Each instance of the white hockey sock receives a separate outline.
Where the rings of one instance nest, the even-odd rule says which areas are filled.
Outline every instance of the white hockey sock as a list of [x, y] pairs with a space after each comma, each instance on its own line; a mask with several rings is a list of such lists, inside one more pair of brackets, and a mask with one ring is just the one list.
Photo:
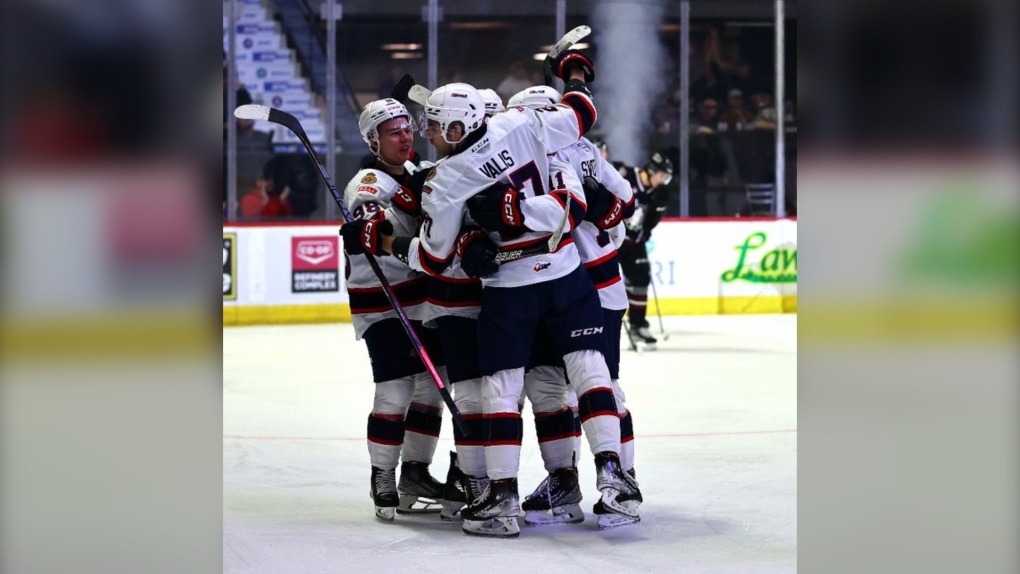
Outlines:
[[414, 388], [413, 376], [402, 378], [375, 384], [375, 389], [373, 409], [368, 420], [367, 443], [371, 464], [382, 469], [392, 469], [397, 467], [405, 435], [405, 416]]
[[454, 433], [459, 468], [466, 474], [473, 477], [486, 477], [486, 466], [484, 449], [485, 433], [482, 411], [482, 405], [481, 378], [456, 382], [453, 386], [454, 394], [454, 401], [460, 412], [470, 435], [464, 437], [455, 426]]
[[596, 454], [603, 451], [620, 452], [620, 427], [617, 409], [608, 369], [602, 354], [596, 351], [585, 350], [570, 353], [564, 356], [569, 380], [575, 387], [583, 431], [588, 440], [592, 452]]
[[621, 438], [621, 450], [619, 453], [622, 466], [626, 470], [634, 469], [634, 441], [632, 417], [626, 406], [626, 398], [620, 385], [618, 380], [614, 379], [612, 382], [618, 412], [620, 416]]
[[490, 376], [483, 377], [482, 389], [487, 441], [485, 448], [486, 467], [489, 478], [495, 480], [516, 477], [518, 473], [523, 429], [518, 405], [523, 393], [524, 368], [500, 371]]
[[567, 389], [562, 368], [549, 366], [539, 366], [526, 371], [524, 386], [526, 395], [531, 402], [534, 415], [536, 432], [544, 465], [548, 472], [573, 465], [574, 457], [574, 428], [573, 413], [568, 407]]
[[[401, 453], [401, 459], [405, 462], [411, 461], [431, 464], [436, 447], [441, 427], [444, 404], [436, 386], [428, 372], [423, 372], [415, 375], [415, 389], [407, 413], [404, 443]], [[445, 367], [438, 367], [438, 371], [445, 385], [447, 380]]]

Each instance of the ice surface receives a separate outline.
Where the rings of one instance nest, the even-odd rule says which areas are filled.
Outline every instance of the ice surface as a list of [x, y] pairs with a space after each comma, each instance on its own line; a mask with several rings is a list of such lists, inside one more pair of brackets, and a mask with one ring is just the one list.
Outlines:
[[[796, 571], [797, 515], [796, 315], [735, 316], [664, 317], [670, 338], [650, 353], [622, 352], [621, 381], [634, 419], [637, 473], [644, 497], [640, 524], [599, 532], [590, 507], [596, 500], [592, 454], [584, 450], [579, 465], [587, 521], [582, 524], [523, 529], [518, 540], [493, 540], [464, 536], [458, 525], [442, 522], [436, 517], [399, 517], [389, 525], [375, 520], [369, 495], [369, 461], [364, 437], [372, 398], [371, 370], [363, 343], [354, 341], [351, 324], [230, 328], [224, 330], [224, 478], [224, 572], [286, 574], [388, 572], [405, 573], [516, 572], [763, 573]], [[532, 490], [544, 474], [528, 409], [519, 483], [522, 497]], [[452, 426], [447, 414], [432, 470], [434, 476], [444, 479], [452, 446]]]

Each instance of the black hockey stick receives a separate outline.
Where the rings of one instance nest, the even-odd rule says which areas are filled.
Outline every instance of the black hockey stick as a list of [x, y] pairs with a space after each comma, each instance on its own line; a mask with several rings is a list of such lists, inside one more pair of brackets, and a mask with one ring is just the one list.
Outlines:
[[409, 74], [404, 74], [396, 84], [391, 92], [390, 97], [402, 103], [407, 99], [411, 87], [415, 85], [414, 78]]
[[[242, 119], [265, 120], [285, 127], [292, 131], [299, 139], [316, 165], [320, 176], [330, 191], [346, 222], [350, 222], [354, 219], [315, 151], [299, 121], [289, 113], [263, 105], [250, 104], [239, 106], [234, 112], [235, 117]], [[414, 346], [418, 355], [429, 372], [440, 394], [450, 411], [454, 423], [463, 434], [469, 434], [458, 409], [408, 318], [402, 306], [395, 295], [376, 259], [370, 254], [366, 252], [366, 258], [379, 281], [387, 298], [396, 312], [403, 327]]]
[[663, 337], [663, 341], [667, 341], [669, 338], [669, 334], [665, 331], [663, 323], [662, 316], [659, 304], [659, 298], [657, 297], [657, 293], [654, 279], [650, 283], [652, 290], [653, 296], [655, 303], [657, 315], [661, 333]]

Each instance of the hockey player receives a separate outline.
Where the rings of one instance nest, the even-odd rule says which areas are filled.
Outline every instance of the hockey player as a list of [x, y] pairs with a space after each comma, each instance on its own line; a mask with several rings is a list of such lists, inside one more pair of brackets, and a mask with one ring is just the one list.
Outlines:
[[[621, 464], [633, 477], [633, 430], [630, 413], [624, 405], [625, 398], [619, 383], [620, 335], [627, 298], [621, 279], [616, 249], [623, 238], [622, 220], [634, 213], [634, 198], [630, 185], [602, 155], [595, 144], [583, 137], [577, 143], [557, 152], [550, 161], [550, 165], [564, 164], [583, 180], [587, 207], [583, 222], [571, 233], [583, 264], [591, 277], [599, 295], [605, 324], [606, 358], [621, 424]], [[577, 394], [571, 385], [564, 400], [557, 391], [565, 388], [562, 361], [552, 361], [547, 346], [555, 342], [544, 343], [536, 347], [531, 366], [525, 376], [525, 391], [533, 406], [537, 435], [548, 476], [522, 504], [525, 523], [531, 525], [581, 522], [584, 518], [579, 506], [581, 496], [575, 465], [573, 430], [579, 435], [581, 429], [579, 419], [575, 425], [573, 419], [577, 409]], [[548, 86], [534, 86], [513, 96], [508, 103], [510, 107], [540, 108], [561, 102], [560, 94]], [[606, 528], [636, 522], [637, 518], [607, 512], [600, 500], [594, 507], [600, 527]], [[639, 494], [633, 501], [640, 503]]]
[[483, 410], [488, 429], [485, 456], [490, 482], [483, 495], [462, 512], [464, 532], [484, 536], [515, 537], [520, 534], [516, 519], [520, 511], [516, 482], [522, 432], [518, 403], [523, 391], [523, 371], [536, 330], [543, 324], [555, 334], [571, 379], [577, 385], [582, 423], [596, 458], [598, 486], [607, 511], [636, 517], [636, 508], [616, 500], [621, 494], [634, 496], [638, 491], [635, 481], [619, 466], [620, 432], [610, 380], [603, 353], [602, 320], [597, 295], [569, 237], [547, 254], [512, 258], [521, 248], [546, 242], [565, 219], [574, 227], [583, 218], [584, 204], [576, 177], [567, 171], [550, 174], [545, 155], [571, 145], [595, 123], [595, 110], [583, 82], [594, 77], [590, 60], [579, 52], [567, 51], [554, 65], [557, 75], [568, 82], [564, 104], [537, 111], [519, 109], [495, 116], [486, 125], [483, 102], [475, 89], [465, 84], [450, 84], [433, 91], [425, 103], [426, 136], [444, 158], [430, 174], [421, 198], [425, 221], [417, 239], [394, 238], [366, 225], [360, 231], [370, 244], [390, 252], [433, 275], [442, 273], [455, 254], [457, 233], [470, 201], [470, 217], [487, 231], [507, 261], [496, 274], [483, 278], [482, 308], [478, 326], [480, 365], [483, 375]]
[[626, 221], [626, 239], [619, 249], [620, 262], [626, 282], [626, 288], [629, 301], [628, 321], [631, 340], [635, 344], [640, 343], [653, 350], [658, 340], [651, 334], [646, 318], [648, 291], [651, 280], [651, 272], [646, 246], [652, 231], [662, 218], [666, 210], [669, 192], [666, 186], [670, 183], [673, 173], [672, 161], [657, 152], [653, 154], [643, 168], [633, 168], [620, 165], [618, 170], [631, 184], [637, 203], [634, 215]]
[[[368, 447], [371, 464], [371, 491], [377, 517], [392, 521], [395, 513], [438, 512], [445, 486], [433, 478], [428, 471], [436, 446], [441, 425], [443, 402], [429, 374], [424, 368], [367, 260], [359, 238], [342, 231], [345, 250], [349, 257], [348, 291], [356, 338], [365, 340], [372, 366], [375, 391], [373, 408], [368, 420]], [[345, 200], [356, 220], [372, 220], [385, 227], [409, 234], [415, 231], [417, 223], [414, 217], [395, 209], [391, 205], [406, 199], [408, 194], [403, 186], [417, 167], [411, 159], [417, 159], [412, 150], [414, 124], [406, 107], [392, 98], [369, 102], [359, 117], [359, 130], [375, 158], [371, 165], [359, 171], [345, 188]], [[391, 258], [378, 262], [439, 371], [443, 374], [441, 349], [434, 334], [422, 329], [419, 321], [426, 295], [426, 280], [424, 275]], [[396, 484], [396, 465], [402, 458], [400, 484]]]

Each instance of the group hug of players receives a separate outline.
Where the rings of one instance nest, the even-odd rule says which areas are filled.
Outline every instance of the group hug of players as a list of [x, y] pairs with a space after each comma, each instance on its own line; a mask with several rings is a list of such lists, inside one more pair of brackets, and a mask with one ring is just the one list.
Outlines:
[[[416, 125], [403, 102], [391, 98], [370, 102], [360, 116], [359, 128], [373, 155], [346, 187], [345, 199], [355, 219], [340, 228], [349, 261], [348, 291], [356, 336], [366, 342], [375, 381], [374, 402], [367, 426], [372, 496], [377, 517], [392, 521], [397, 513], [437, 512], [445, 520], [461, 520], [463, 532], [477, 536], [518, 537], [520, 516], [528, 526], [584, 521], [576, 461], [582, 430], [594, 455], [599, 498], [593, 509], [601, 529], [637, 523], [642, 496], [635, 477], [632, 421], [619, 380], [621, 322], [631, 301], [631, 333], [649, 335], [643, 311], [650, 277], [643, 241], [666, 208], [660, 189], [673, 173], [668, 161], [656, 155], [645, 169], [616, 169], [584, 135], [595, 125], [597, 111], [586, 84], [594, 80], [594, 65], [585, 54], [571, 49], [546, 65], [566, 83], [563, 95], [545, 85], [525, 89], [503, 104], [494, 92], [455, 82], [420, 97], [424, 110], [417, 127], [441, 157], [435, 164], [423, 161], [411, 150]], [[455, 447], [445, 484], [429, 473], [441, 426], [443, 402], [365, 255], [373, 254], [454, 400], [465, 426], [454, 430]], [[521, 503], [517, 481], [523, 430], [521, 411], [526, 397], [531, 403], [540, 450], [548, 477]], [[626, 291], [620, 273], [621, 261], [630, 283]]]

